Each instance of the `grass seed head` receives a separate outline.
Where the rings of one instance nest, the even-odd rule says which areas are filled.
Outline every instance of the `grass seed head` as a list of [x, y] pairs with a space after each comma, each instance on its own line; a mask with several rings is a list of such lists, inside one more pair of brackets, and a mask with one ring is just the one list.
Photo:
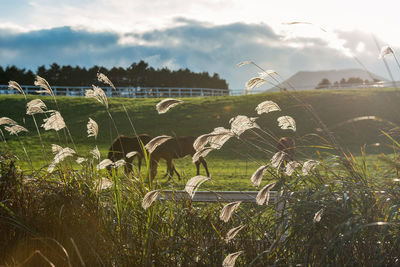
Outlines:
[[227, 257], [226, 256], [222, 264], [223, 267], [234, 267], [237, 259], [243, 252], [244, 251], [239, 251], [237, 252], [229, 254]]
[[157, 198], [160, 192], [160, 190], [154, 190], [149, 192], [148, 192], [144, 197], [142, 201], [142, 206], [145, 210], [151, 206], [152, 204]]
[[233, 213], [239, 206], [241, 203], [241, 201], [234, 201], [236, 202], [232, 202], [225, 205], [221, 211], [220, 218], [223, 221], [227, 223]]
[[158, 113], [158, 114], [162, 114], [167, 112], [167, 111], [173, 107], [177, 106], [179, 104], [184, 102], [181, 100], [174, 99], [170, 98], [168, 98], [161, 101], [156, 105], [156, 109]]

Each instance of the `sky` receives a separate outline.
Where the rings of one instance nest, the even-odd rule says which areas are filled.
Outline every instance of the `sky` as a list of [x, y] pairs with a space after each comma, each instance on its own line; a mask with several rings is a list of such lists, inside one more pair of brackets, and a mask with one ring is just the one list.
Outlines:
[[[102, 0], [30, 0], [0, 0], [1, 11], [0, 22], [0, 66], [14, 65], [34, 70], [39, 66], [55, 62], [61, 65], [76, 65], [90, 67], [94, 65], [127, 67], [134, 62], [144, 60], [156, 68], [167, 67], [171, 69], [187, 68], [197, 72], [207, 71], [211, 74], [217, 73], [228, 82], [231, 89], [243, 89], [246, 81], [257, 74], [259, 70], [253, 66], [236, 67], [237, 63], [249, 60], [254, 61], [263, 68], [275, 70], [284, 78], [288, 78], [300, 70], [324, 70], [350, 68], [360, 68], [359, 61], [370, 71], [387, 78], [388, 73], [382, 60], [378, 59], [379, 49], [373, 39], [374, 35], [380, 47], [389, 44], [396, 53], [400, 47], [400, 36], [398, 28], [398, 13], [400, 2], [394, 0], [368, 1], [335, 1], [307, 0], [300, 1], [236, 0], [162, 0], [120, 0], [116, 1]], [[391, 54], [385, 57], [396, 80], [400, 80], [400, 70]], [[307, 22], [300, 24], [289, 24], [292, 22]]]

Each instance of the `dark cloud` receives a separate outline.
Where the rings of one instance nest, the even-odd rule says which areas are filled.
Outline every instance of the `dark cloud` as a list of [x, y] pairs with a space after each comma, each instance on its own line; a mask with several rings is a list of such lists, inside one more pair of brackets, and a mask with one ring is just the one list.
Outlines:
[[[188, 68], [194, 71], [207, 71], [211, 73], [219, 73], [221, 77], [227, 80], [231, 88], [238, 89], [242, 88], [247, 79], [257, 74], [258, 70], [251, 66], [236, 68], [236, 63], [251, 59], [267, 69], [274, 69], [286, 78], [300, 70], [321, 70], [360, 67], [353, 58], [342, 55], [339, 51], [329, 48], [325, 42], [319, 39], [303, 38], [289, 41], [298, 47], [291, 46], [288, 41], [283, 41], [281, 36], [277, 35], [268, 25], [236, 23], [226, 25], [216, 26], [183, 18], [176, 18], [177, 26], [161, 30], [153, 30], [142, 34], [132, 33], [121, 36], [112, 32], [92, 32], [65, 27], [21, 33], [13, 33], [8, 29], [0, 30], [0, 65], [16, 65], [20, 67], [26, 67], [34, 70], [40, 65], [54, 63], [85, 66], [102, 65], [107, 67], [118, 66], [126, 67], [132, 63], [143, 59], [147, 61], [154, 67]], [[370, 43], [366, 43], [365, 52], [361, 53], [359, 59], [366, 62], [377, 74], [385, 75], [376, 54], [376, 48], [372, 48]], [[340, 37], [346, 40], [345, 46], [353, 50], [357, 47], [362, 34], [339, 33]], [[137, 41], [125, 43], [120, 41], [132, 38]]]

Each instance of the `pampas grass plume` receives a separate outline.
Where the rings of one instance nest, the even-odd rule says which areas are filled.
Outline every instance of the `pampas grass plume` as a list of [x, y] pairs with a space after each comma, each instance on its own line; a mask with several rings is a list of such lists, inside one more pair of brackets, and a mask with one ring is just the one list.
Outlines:
[[223, 267], [234, 267], [237, 259], [243, 252], [244, 251], [237, 251], [239, 252], [232, 253], [227, 256], [224, 260], [222, 264]]
[[186, 183], [185, 190], [189, 195], [192, 199], [200, 185], [206, 181], [211, 180], [209, 179], [211, 178], [199, 175], [194, 177], [193, 177]]
[[241, 203], [241, 201], [234, 201], [236, 202], [232, 202], [225, 205], [221, 211], [220, 218], [223, 221], [227, 223], [233, 213], [239, 206]]
[[270, 190], [274, 187], [276, 183], [271, 183], [262, 188], [258, 193], [256, 199], [257, 204], [259, 205], [263, 205], [265, 203], [267, 206], [269, 201], [270, 195]]
[[162, 136], [158, 136], [152, 139], [147, 143], [145, 147], [148, 152], [151, 153], [160, 145], [169, 140], [173, 138], [170, 136], [164, 135], [160, 135]]
[[151, 206], [152, 204], [157, 198], [160, 192], [160, 190], [154, 190], [149, 192], [148, 192], [144, 197], [142, 201], [142, 206], [145, 210]]
[[173, 107], [177, 106], [179, 104], [184, 102], [181, 100], [174, 99], [170, 98], [168, 98], [161, 101], [156, 105], [156, 109], [158, 113], [158, 114], [162, 114], [167, 112], [167, 111]]

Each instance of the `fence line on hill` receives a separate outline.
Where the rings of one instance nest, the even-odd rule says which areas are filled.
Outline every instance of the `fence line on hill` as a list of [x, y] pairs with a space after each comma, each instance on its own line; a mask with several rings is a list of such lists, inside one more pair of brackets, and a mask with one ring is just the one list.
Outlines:
[[[114, 90], [110, 87], [102, 87], [108, 98], [109, 97], [141, 98], [162, 97], [196, 97], [219, 96], [230, 95], [230, 90], [226, 89], [204, 88], [192, 88], [170, 87], [116, 87], [117, 91]], [[86, 90], [93, 88], [89, 86], [52, 86], [53, 91], [56, 96], [84, 96]], [[33, 94], [40, 95], [45, 93], [37, 93], [41, 89], [36, 86], [20, 85], [26, 94]], [[18, 90], [10, 90], [7, 85], [0, 85], [0, 95], [9, 94], [18, 94]]]

